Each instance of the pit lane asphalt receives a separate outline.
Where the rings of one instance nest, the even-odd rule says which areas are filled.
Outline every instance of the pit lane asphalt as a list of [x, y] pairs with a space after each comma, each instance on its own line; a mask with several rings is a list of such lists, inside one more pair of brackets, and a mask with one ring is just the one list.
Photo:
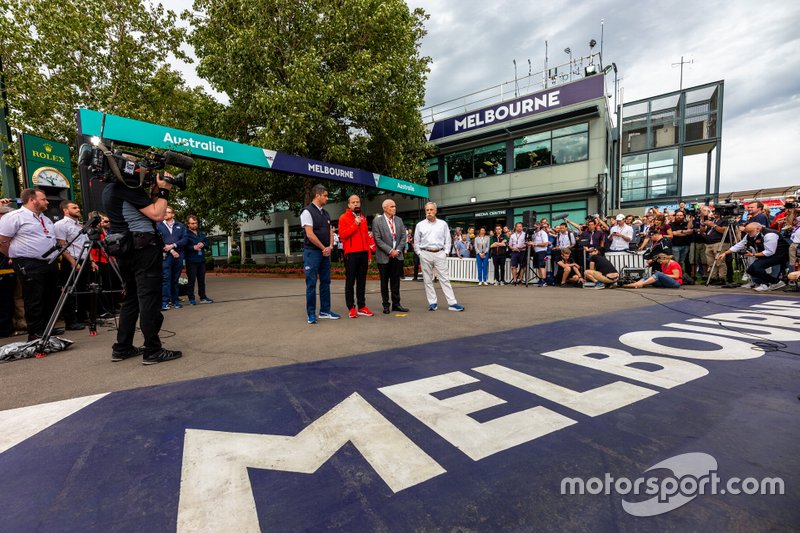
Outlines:
[[[181, 360], [144, 367], [138, 358], [112, 364], [110, 357], [115, 335], [113, 323], [98, 326], [98, 335], [90, 338], [88, 331], [68, 332], [63, 336], [76, 342], [70, 349], [41, 359], [30, 359], [0, 364], [0, 410], [114, 391], [305, 362], [339, 358], [393, 348], [495, 332], [500, 344], [506, 331], [584, 316], [587, 330], [602, 328], [607, 322], [638, 321], [635, 309], [660, 303], [667, 305], [685, 298], [702, 299], [721, 294], [753, 294], [749, 290], [698, 286], [676, 289], [604, 290], [552, 287], [479, 286], [454, 282], [456, 297], [466, 308], [464, 313], [448, 312], [438, 286], [440, 310], [429, 313], [422, 282], [404, 281], [401, 285], [402, 302], [411, 312], [382, 315], [379, 281], [367, 281], [367, 305], [376, 313], [374, 317], [347, 318], [344, 302], [344, 280], [332, 281], [332, 309], [343, 316], [338, 321], [321, 320], [315, 325], [306, 325], [304, 280], [275, 278], [207, 276], [208, 293], [216, 303], [166, 311], [161, 338], [166, 348], [183, 350]], [[779, 299], [797, 299], [798, 293], [767, 293]], [[22, 336], [5, 339], [3, 344], [24, 340]], [[709, 306], [709, 314], [720, 309]]]

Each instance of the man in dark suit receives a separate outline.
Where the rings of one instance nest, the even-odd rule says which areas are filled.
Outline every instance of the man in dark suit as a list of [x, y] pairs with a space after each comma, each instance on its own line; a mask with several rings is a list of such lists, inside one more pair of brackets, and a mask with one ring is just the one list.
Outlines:
[[394, 200], [388, 199], [382, 203], [383, 214], [375, 217], [372, 227], [373, 237], [377, 246], [376, 255], [380, 277], [381, 291], [384, 314], [390, 314], [389, 288], [391, 287], [391, 310], [402, 312], [409, 312], [408, 308], [402, 306], [400, 302], [400, 280], [403, 276], [403, 253], [407, 240], [407, 233], [402, 219], [396, 215], [397, 206]]

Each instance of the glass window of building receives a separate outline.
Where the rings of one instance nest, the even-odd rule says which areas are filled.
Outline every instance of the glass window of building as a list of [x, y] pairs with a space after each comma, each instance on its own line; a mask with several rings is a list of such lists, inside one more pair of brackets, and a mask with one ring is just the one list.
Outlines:
[[439, 184], [439, 163], [438, 158], [431, 158], [424, 161], [424, 164], [427, 170], [427, 174], [426, 185], [429, 186]]
[[551, 164], [551, 146], [550, 132], [546, 132], [538, 134], [526, 136], [514, 141], [514, 156], [515, 170], [521, 170], [543, 166], [547, 166]]
[[515, 170], [520, 170], [555, 164], [569, 163], [588, 159], [588, 123], [583, 123], [527, 136], [514, 140], [514, 154]]
[[[536, 219], [540, 221], [545, 218], [551, 226], [557, 226], [566, 220], [561, 218], [565, 214], [567, 218], [579, 225], [584, 223], [588, 213], [588, 204], [586, 200], [577, 200], [577, 201], [519, 207], [514, 209], [514, 223], [523, 222], [523, 213], [529, 210], [536, 211]], [[570, 231], [576, 229], [568, 224]], [[559, 220], [553, 220], [553, 216], [559, 217]]]
[[581, 124], [553, 130], [552, 153], [552, 164], [565, 164], [588, 159], [588, 124]]
[[222, 237], [214, 238], [209, 239], [211, 244], [212, 256], [217, 257], [228, 257], [228, 247], [227, 236]]
[[672, 95], [667, 97], [657, 99], [652, 101], [650, 111], [651, 115], [650, 120], [651, 133], [650, 140], [650, 148], [659, 148], [671, 146], [678, 143], [678, 107], [680, 95]]
[[473, 150], [467, 150], [446, 155], [444, 158], [445, 162], [445, 183], [459, 182], [465, 180], [473, 178], [473, 170], [472, 166]]
[[670, 196], [676, 196], [678, 192], [677, 181], [678, 148], [643, 154], [624, 157], [622, 164], [622, 201], [633, 201]]
[[473, 172], [476, 177], [483, 177], [496, 174], [502, 174], [506, 171], [505, 167], [506, 153], [506, 143], [498, 143], [474, 149], [473, 166]]

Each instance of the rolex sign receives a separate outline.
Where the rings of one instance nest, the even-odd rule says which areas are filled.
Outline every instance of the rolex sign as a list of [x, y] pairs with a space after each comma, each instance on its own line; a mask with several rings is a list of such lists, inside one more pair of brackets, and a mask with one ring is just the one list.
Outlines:
[[23, 168], [25, 172], [25, 187], [40, 187], [71, 188], [72, 174], [69, 149], [68, 145], [28, 134], [22, 134], [23, 146]]

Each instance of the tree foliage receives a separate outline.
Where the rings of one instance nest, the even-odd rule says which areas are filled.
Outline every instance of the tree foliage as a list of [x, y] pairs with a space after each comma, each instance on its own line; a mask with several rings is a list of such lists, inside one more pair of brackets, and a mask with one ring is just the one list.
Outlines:
[[[177, 14], [144, 0], [111, 0], [104, 3], [63, 0], [56, 4], [39, 0], [0, 0], [0, 56], [4, 63], [10, 113], [9, 122], [15, 129], [73, 144], [75, 137], [75, 110], [84, 107], [307, 157], [363, 168], [419, 183], [425, 179], [420, 162], [425, 156], [424, 130], [418, 110], [422, 106], [429, 59], [418, 54], [426, 17], [420, 9], [411, 13], [403, 0], [195, 0], [195, 14], [183, 13], [192, 27], [190, 38], [178, 24]], [[302, 203], [308, 182], [302, 178], [198, 160], [189, 175], [189, 188], [179, 195], [179, 214], [196, 213], [208, 224], [233, 232], [242, 219], [268, 218], [276, 203], [289, 202], [294, 208]], [[198, 88], [190, 89], [169, 61], [190, 61], [182, 50], [188, 39], [200, 59], [198, 73], [230, 100], [223, 105]]]
[[182, 113], [186, 96], [195, 93], [185, 87], [182, 77], [166, 64], [167, 52], [182, 60], [189, 60], [180, 47], [185, 41], [185, 32], [176, 26], [177, 15], [159, 5], [152, 8], [145, 0], [114, 0], [110, 2], [90, 2], [62, 0], [56, 3], [33, 0], [0, 0], [0, 54], [3, 58], [10, 111], [9, 122], [15, 128], [38, 135], [53, 137], [62, 142], [72, 142], [75, 135], [75, 110], [79, 107], [87, 107], [138, 119], [165, 122], [185, 119]]
[[[195, 0], [190, 40], [199, 59], [198, 73], [216, 90], [227, 94], [230, 100], [219, 125], [227, 138], [311, 158], [358, 167], [420, 183], [425, 175], [420, 163], [425, 154], [424, 129], [418, 110], [424, 102], [424, 85], [430, 59], [418, 54], [426, 17], [420, 9], [411, 13], [403, 0]], [[252, 176], [247, 173], [228, 173], [225, 186], [241, 191], [245, 210], [256, 201], [267, 207], [277, 201], [302, 202], [308, 183], [294, 176]]]

